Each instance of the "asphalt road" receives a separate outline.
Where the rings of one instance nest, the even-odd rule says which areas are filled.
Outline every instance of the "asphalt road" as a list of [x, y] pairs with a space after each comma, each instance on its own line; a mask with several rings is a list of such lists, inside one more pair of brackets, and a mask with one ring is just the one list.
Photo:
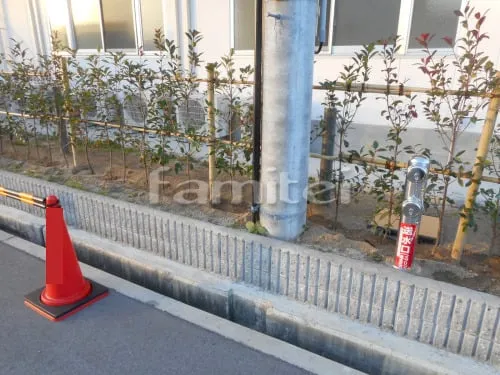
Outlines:
[[258, 374], [289, 375], [310, 374], [305, 371], [270, 356], [261, 353], [141, 303], [114, 292], [104, 299], [61, 322], [50, 322], [23, 305], [23, 295], [42, 286], [44, 279], [44, 263], [7, 245], [0, 243], [0, 375], [68, 375], [158, 374], [221, 375]]

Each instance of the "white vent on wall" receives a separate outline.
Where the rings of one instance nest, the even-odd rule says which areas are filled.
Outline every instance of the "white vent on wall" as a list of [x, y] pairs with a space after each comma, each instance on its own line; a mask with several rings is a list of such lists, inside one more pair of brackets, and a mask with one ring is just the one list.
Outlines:
[[[88, 111], [86, 115], [87, 119], [90, 120], [98, 121], [99, 119], [98, 103], [94, 102], [91, 107]], [[81, 115], [83, 119], [83, 112]]]
[[[9, 101], [7, 97], [2, 95], [1, 97], [0, 95], [0, 108], [3, 110], [5, 110], [7, 105], [9, 104]], [[10, 106], [9, 109], [10, 111]]]
[[99, 121], [104, 121], [113, 122], [118, 120], [118, 108], [114, 107], [117, 105], [110, 103], [112, 102], [107, 100], [103, 98], [100, 100], [95, 102], [93, 107], [91, 111], [89, 111], [88, 116], [88, 120]]
[[26, 100], [22, 99], [24, 100], [10, 100], [7, 104], [9, 107], [9, 111], [13, 113], [24, 113], [26, 112], [28, 108], [26, 102]]
[[[189, 129], [194, 129], [199, 134], [208, 135], [209, 131], [208, 124], [208, 116], [206, 100], [202, 94], [198, 96], [194, 96], [186, 100], [180, 100], [177, 105], [177, 118], [180, 130], [185, 132]], [[216, 115], [216, 137], [220, 138], [228, 136], [228, 123], [223, 118], [223, 116]], [[216, 96], [215, 105], [219, 113], [225, 113], [228, 111], [228, 107], [224, 100], [221, 100], [221, 97]]]
[[143, 126], [146, 120], [147, 114], [147, 98], [143, 95], [134, 95], [125, 99], [123, 107], [124, 111], [125, 123], [133, 125]]
[[109, 101], [108, 103], [106, 99], [102, 98], [101, 100], [94, 102], [92, 107], [87, 114], [88, 120], [95, 121], [105, 121], [112, 122], [117, 121], [118, 117], [118, 111]]
[[[219, 114], [219, 121], [224, 122], [226, 127], [229, 128], [231, 125], [231, 139], [234, 141], [239, 141], [244, 136], [251, 135], [247, 132], [249, 131], [248, 126], [245, 129], [241, 121], [246, 121], [238, 116], [249, 116], [249, 112], [253, 103], [253, 98], [248, 96], [240, 96], [241, 114], [230, 113], [229, 110], [230, 105], [229, 102], [229, 98], [225, 97], [218, 102], [221, 103], [221, 101], [223, 105], [219, 105], [222, 109]], [[229, 130], [228, 133], [228, 138], [229, 136]], [[230, 122], [230, 117], [232, 118]]]
[[[11, 112], [20, 113], [26, 113], [30, 109], [29, 96], [30, 94], [35, 95], [40, 95], [40, 90], [38, 86], [31, 89], [31, 93], [29, 93], [21, 99], [15, 100], [10, 101], [9, 108]], [[49, 106], [49, 110], [53, 112], [55, 110], [54, 105], [55, 107], [55, 94], [53, 90], [48, 90], [43, 94], [47, 97], [45, 99]], [[39, 99], [34, 100], [40, 100]], [[37, 109], [39, 108], [34, 108]]]
[[180, 128], [185, 131], [189, 129], [193, 129], [197, 131], [203, 131], [207, 122], [207, 120], [204, 105], [204, 98], [200, 97], [196, 99], [180, 100], [177, 106], [177, 118]]
[[177, 117], [178, 113], [177, 113], [175, 104], [175, 100], [169, 97], [164, 97], [159, 99], [158, 99], [156, 103], [154, 103], [156, 106], [158, 115], [161, 117], [168, 117], [173, 116], [176, 121]]

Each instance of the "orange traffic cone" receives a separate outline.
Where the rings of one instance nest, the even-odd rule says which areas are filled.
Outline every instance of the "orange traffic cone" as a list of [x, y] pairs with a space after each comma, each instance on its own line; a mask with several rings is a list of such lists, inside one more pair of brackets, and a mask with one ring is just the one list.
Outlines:
[[25, 296], [25, 304], [36, 312], [53, 321], [61, 320], [71, 315], [104, 297], [108, 294], [108, 289], [101, 285], [83, 278], [78, 262], [64, 219], [63, 211], [56, 196], [48, 196], [46, 200], [46, 283], [45, 287], [39, 289]]

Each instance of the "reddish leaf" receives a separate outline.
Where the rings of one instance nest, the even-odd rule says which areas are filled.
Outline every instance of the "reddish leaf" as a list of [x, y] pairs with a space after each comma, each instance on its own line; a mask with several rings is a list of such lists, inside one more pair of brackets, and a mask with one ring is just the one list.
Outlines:
[[423, 73], [428, 74], [429, 72], [427, 68], [423, 66], [420, 66], [422, 67], [418, 67], [422, 70]]
[[420, 37], [423, 41], [427, 41], [430, 35], [429, 33], [422, 33], [420, 36]]
[[427, 42], [418, 37], [414, 39], [422, 46], [425, 47], [427, 47]]
[[475, 16], [476, 19], [480, 19], [481, 17], [481, 13], [480, 12], [476, 12], [474, 16]]
[[447, 36], [443, 38], [442, 38], [448, 45], [452, 46], [453, 42], [452, 38], [448, 36]]

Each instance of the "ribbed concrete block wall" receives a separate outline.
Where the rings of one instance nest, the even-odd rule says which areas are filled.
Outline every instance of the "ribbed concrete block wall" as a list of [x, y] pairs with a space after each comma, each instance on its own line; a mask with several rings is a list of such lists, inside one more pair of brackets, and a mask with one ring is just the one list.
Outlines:
[[[500, 298], [460, 287], [400, 272], [384, 265], [354, 260], [333, 254], [324, 253], [293, 244], [199, 221], [47, 182], [7, 172], [0, 172], [0, 185], [40, 196], [56, 195], [60, 198], [68, 225], [208, 272], [212, 272], [240, 282], [251, 284], [271, 292], [367, 323], [412, 339], [496, 365], [500, 367]], [[43, 217], [44, 211], [0, 196], [0, 203]]]

